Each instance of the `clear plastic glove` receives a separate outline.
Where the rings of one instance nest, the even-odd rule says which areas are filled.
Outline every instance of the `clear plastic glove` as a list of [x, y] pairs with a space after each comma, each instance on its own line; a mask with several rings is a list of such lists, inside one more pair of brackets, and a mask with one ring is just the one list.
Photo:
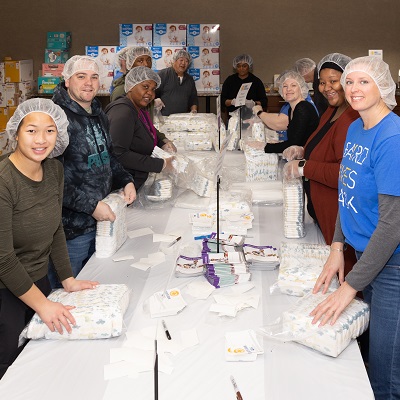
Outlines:
[[300, 146], [294, 145], [287, 148], [283, 151], [282, 157], [288, 161], [291, 161], [297, 159], [303, 159], [304, 157], [304, 148]]
[[300, 173], [299, 175], [299, 170], [298, 165], [300, 160], [293, 160], [288, 162], [284, 165], [283, 172], [283, 178], [289, 180], [301, 177]]
[[165, 108], [165, 105], [161, 99], [162, 98], [156, 98], [154, 101], [154, 108], [157, 110], [161, 110], [164, 106]]
[[236, 98], [235, 98], [231, 100], [231, 105], [234, 106], [235, 106], [235, 104]]
[[255, 106], [255, 102], [252, 100], [247, 100], [246, 98], [245, 103], [245, 105], [246, 107], [251, 109]]
[[162, 146], [162, 150], [163, 150], [169, 153], [173, 153], [173, 154], [177, 152], [177, 150], [175, 146], [172, 141], [166, 143]]
[[257, 115], [258, 112], [263, 111], [263, 109], [261, 105], [255, 105], [252, 109], [253, 114], [256, 115]]
[[175, 168], [174, 167], [174, 163], [175, 157], [171, 157], [164, 160], [164, 165], [162, 171], [169, 172], [173, 172]]
[[190, 114], [197, 114], [197, 110], [194, 109], [190, 111]]

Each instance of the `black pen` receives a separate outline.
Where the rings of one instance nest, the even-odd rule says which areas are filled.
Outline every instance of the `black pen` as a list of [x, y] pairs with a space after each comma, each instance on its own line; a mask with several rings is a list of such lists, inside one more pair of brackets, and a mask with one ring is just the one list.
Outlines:
[[162, 323], [167, 339], [170, 340], [171, 340], [171, 337], [166, 325], [165, 321], [163, 320], [162, 319]]
[[180, 240], [181, 240], [181, 236], [178, 236], [180, 237], [176, 237], [178, 238], [176, 239], [168, 245], [168, 248], [173, 246], [175, 244]]

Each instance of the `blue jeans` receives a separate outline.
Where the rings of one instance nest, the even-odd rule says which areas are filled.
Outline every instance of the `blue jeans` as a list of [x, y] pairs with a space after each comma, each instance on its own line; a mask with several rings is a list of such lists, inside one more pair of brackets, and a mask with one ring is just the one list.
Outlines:
[[[95, 236], [97, 232], [93, 231], [86, 234], [77, 237], [71, 240], [67, 240], [67, 246], [72, 269], [73, 276], [76, 277], [93, 254], [95, 251]], [[57, 276], [54, 266], [51, 261], [49, 262], [48, 275], [52, 289], [63, 287], [62, 286]]]
[[[370, 333], [369, 358], [369, 366], [368, 371], [371, 384], [376, 400], [389, 400], [400, 399], [400, 256], [393, 256], [390, 260], [389, 265], [386, 265], [372, 282], [363, 290], [364, 300], [369, 303], [371, 309], [369, 329]], [[391, 262], [395, 259], [399, 259], [395, 263]]]

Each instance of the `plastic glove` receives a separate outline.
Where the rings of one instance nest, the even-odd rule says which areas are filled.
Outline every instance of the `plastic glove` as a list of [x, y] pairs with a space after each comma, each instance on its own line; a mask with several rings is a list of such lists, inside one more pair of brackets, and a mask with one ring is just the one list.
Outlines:
[[192, 110], [191, 109], [190, 114], [197, 114], [197, 110]]
[[235, 98], [231, 100], [231, 105], [234, 106], [235, 106], [235, 104], [236, 98]]
[[165, 108], [165, 105], [161, 99], [162, 98], [156, 98], [154, 101], [154, 108], [157, 110], [161, 110], [164, 106]]
[[173, 153], [173, 154], [177, 152], [177, 150], [174, 144], [170, 140], [170, 142], [165, 143], [161, 148], [165, 151], [169, 153]]
[[252, 109], [253, 114], [256, 115], [258, 115], [256, 114], [260, 111], [263, 111], [263, 109], [261, 105], [255, 105]]
[[253, 108], [255, 106], [255, 102], [252, 100], [247, 100], [246, 98], [245, 102], [245, 106], [248, 108]]
[[304, 148], [300, 146], [294, 145], [287, 148], [283, 151], [282, 157], [288, 161], [294, 160], [297, 159], [303, 159], [304, 157]]
[[284, 165], [283, 172], [283, 178], [289, 180], [301, 177], [300, 173], [299, 175], [298, 165], [300, 160], [292, 160], [294, 161], [290, 161]]
[[246, 145], [254, 149], [260, 150], [264, 150], [265, 146], [265, 142], [259, 141], [250, 141], [250, 140], [246, 142]]

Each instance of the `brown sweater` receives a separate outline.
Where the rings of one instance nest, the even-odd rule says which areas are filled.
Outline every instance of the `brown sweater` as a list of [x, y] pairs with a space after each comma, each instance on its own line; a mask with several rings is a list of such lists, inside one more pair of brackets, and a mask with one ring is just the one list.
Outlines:
[[32, 181], [18, 170], [6, 156], [0, 160], [0, 208], [1, 212], [0, 223], [0, 288], [8, 288], [15, 296], [21, 296], [29, 290], [34, 282], [47, 275], [49, 255], [52, 260], [61, 281], [71, 277], [72, 275], [61, 218], [63, 191], [63, 170], [62, 165], [58, 160], [52, 159], [43, 160], [43, 180], [39, 182]]

